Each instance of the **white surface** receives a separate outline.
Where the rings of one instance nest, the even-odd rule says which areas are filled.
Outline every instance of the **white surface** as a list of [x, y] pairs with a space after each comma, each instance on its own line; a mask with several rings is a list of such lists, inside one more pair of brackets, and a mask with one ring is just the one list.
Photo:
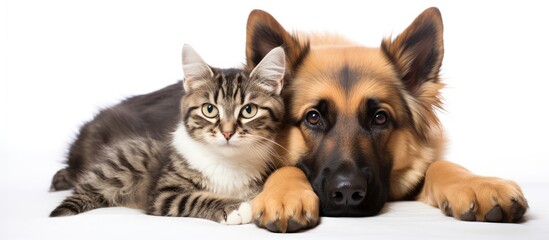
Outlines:
[[547, 239], [548, 233], [547, 227], [549, 212], [547, 205], [548, 195], [545, 184], [523, 184], [524, 190], [530, 200], [531, 210], [526, 216], [526, 222], [519, 224], [507, 224], [463, 222], [442, 215], [439, 210], [418, 202], [403, 202], [389, 203], [379, 216], [367, 218], [322, 218], [321, 224], [312, 230], [295, 234], [275, 234], [256, 227], [252, 224], [242, 225], [225, 225], [201, 219], [158, 217], [145, 215], [136, 210], [124, 208], [99, 209], [73, 217], [51, 218], [46, 217], [61, 199], [68, 195], [69, 191], [53, 193], [46, 192], [47, 184], [34, 184], [35, 187], [24, 186], [10, 192], [10, 196], [14, 194], [21, 196], [1, 203], [3, 207], [8, 209], [7, 217], [3, 209], [0, 239], [173, 239], [371, 239], [527, 239]]
[[[414, 239], [418, 238], [529, 239], [546, 239], [549, 234], [548, 158], [549, 112], [545, 106], [549, 101], [547, 94], [549, 44], [547, 7], [540, 1], [496, 1], [492, 2], [466, 1], [340, 1], [333, 2], [311, 1], [218, 1], [113, 1], [107, 0], [85, 1], [39, 1], [9, 0], [0, 2], [2, 32], [7, 35], [1, 40], [2, 72], [0, 79], [0, 153], [3, 171], [0, 175], [0, 239], [134, 239], [185, 238], [189, 237], [234, 239], [305, 238], [310, 239], [361, 238]], [[435, 5], [442, 11], [445, 27], [445, 55], [442, 74], [448, 86], [444, 91], [446, 110], [440, 116], [449, 134], [448, 159], [465, 166], [477, 173], [513, 179], [521, 184], [531, 207], [523, 224], [497, 224], [460, 222], [444, 216], [437, 209], [415, 202], [391, 203], [380, 216], [369, 218], [323, 218], [319, 227], [304, 233], [288, 235], [272, 234], [253, 225], [226, 226], [203, 220], [151, 217], [129, 209], [101, 209], [74, 217], [51, 219], [46, 216], [69, 192], [47, 193], [51, 177], [61, 166], [68, 147], [80, 125], [91, 118], [98, 109], [115, 103], [127, 96], [149, 92], [181, 79], [180, 53], [184, 43], [191, 44], [208, 63], [221, 67], [237, 66], [244, 62], [245, 25], [250, 9], [259, 8], [268, 11], [289, 30], [303, 30], [337, 32], [365, 45], [378, 46], [383, 36], [398, 35], [422, 10]]]

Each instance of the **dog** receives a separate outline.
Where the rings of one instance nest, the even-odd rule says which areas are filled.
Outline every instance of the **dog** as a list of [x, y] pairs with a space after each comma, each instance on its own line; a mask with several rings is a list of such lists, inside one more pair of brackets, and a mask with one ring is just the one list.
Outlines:
[[373, 216], [379, 213], [387, 201], [414, 199], [439, 208], [443, 214], [465, 221], [516, 222], [521, 220], [528, 206], [520, 187], [512, 181], [476, 175], [456, 164], [443, 160], [444, 132], [435, 111], [442, 108], [440, 90], [445, 86], [438, 77], [444, 54], [443, 37], [443, 24], [440, 11], [435, 7], [424, 10], [398, 37], [385, 39], [378, 48], [362, 47], [340, 36], [325, 34], [307, 35], [287, 32], [273, 16], [261, 10], [253, 10], [248, 17], [246, 39], [246, 67], [252, 70], [273, 47], [283, 46], [286, 52], [288, 69], [283, 95], [287, 109], [284, 126], [277, 141], [280, 145], [279, 154], [284, 157], [286, 166], [277, 170], [268, 178], [263, 190], [253, 202], [254, 221], [259, 226], [274, 232], [294, 232], [317, 226], [320, 216], [349, 217]]

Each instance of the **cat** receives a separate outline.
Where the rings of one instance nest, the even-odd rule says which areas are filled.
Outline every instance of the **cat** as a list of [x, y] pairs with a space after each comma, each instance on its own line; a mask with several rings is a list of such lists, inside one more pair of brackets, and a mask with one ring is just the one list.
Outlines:
[[210, 67], [188, 44], [183, 47], [183, 64], [184, 80], [152, 93], [132, 97], [114, 106], [101, 111], [95, 118], [82, 127], [77, 138], [70, 148], [68, 156], [67, 167], [58, 171], [52, 179], [52, 190], [64, 190], [74, 188], [73, 193], [51, 212], [50, 217], [74, 215], [101, 207], [125, 206], [140, 209], [150, 215], [195, 217], [207, 219], [226, 224], [236, 224], [249, 223], [252, 219], [250, 202], [261, 189], [263, 181], [276, 166], [276, 155], [273, 149], [276, 144], [273, 140], [284, 114], [284, 104], [280, 95], [285, 71], [285, 55], [282, 47], [274, 48], [251, 72], [241, 69], [221, 69]]

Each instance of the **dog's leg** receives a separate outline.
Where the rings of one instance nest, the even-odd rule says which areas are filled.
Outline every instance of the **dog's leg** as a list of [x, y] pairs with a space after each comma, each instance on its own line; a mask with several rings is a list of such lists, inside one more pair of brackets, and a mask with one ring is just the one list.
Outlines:
[[318, 225], [319, 215], [319, 201], [304, 173], [299, 169], [295, 167], [284, 167], [275, 171], [267, 180], [262, 191], [253, 201], [252, 208], [254, 221], [258, 226], [266, 228], [273, 232], [294, 232], [312, 227]]
[[456, 164], [446, 161], [436, 161], [429, 166], [427, 171], [424, 186], [419, 196], [419, 200], [423, 201], [433, 206], [440, 208], [442, 212], [448, 216], [452, 216], [457, 219], [468, 221], [507, 222], [518, 222], [522, 217], [528, 207], [527, 202], [520, 188], [515, 182], [498, 178], [479, 176]]

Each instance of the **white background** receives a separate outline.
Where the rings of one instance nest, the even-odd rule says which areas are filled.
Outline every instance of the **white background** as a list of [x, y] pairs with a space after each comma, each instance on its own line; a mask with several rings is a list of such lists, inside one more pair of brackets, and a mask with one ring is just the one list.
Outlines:
[[[114, 104], [128, 96], [150, 92], [182, 79], [181, 50], [184, 43], [192, 45], [207, 62], [216, 67], [235, 67], [245, 62], [245, 27], [248, 14], [254, 7], [268, 11], [288, 30], [337, 32], [367, 46], [378, 47], [383, 37], [396, 36], [426, 7], [437, 6], [441, 10], [444, 22], [445, 55], [441, 74], [448, 87], [444, 90], [445, 110], [439, 115], [448, 133], [447, 159], [460, 164], [477, 173], [512, 179], [523, 185], [533, 184], [539, 188], [524, 189], [533, 196], [546, 199], [537, 201], [546, 205], [549, 159], [549, 123], [547, 86], [549, 61], [548, 9], [542, 1], [345, 1], [120, 1], [106, 0], [84, 1], [44, 1], [9, 0], [0, 2], [1, 43], [0, 108], [0, 157], [2, 165], [0, 188], [0, 239], [17, 238], [26, 227], [33, 229], [37, 226], [25, 224], [28, 219], [41, 218], [32, 223], [56, 225], [44, 217], [67, 193], [47, 193], [51, 177], [62, 165], [68, 147], [82, 123], [91, 119], [100, 108]], [[535, 201], [527, 195], [531, 205], [529, 223], [536, 222], [536, 214], [549, 215], [543, 206], [536, 211]], [[55, 236], [39, 232], [25, 236], [49, 238]], [[437, 210], [432, 209], [434, 218], [452, 221], [439, 215]], [[327, 219], [321, 227], [329, 224]]]

